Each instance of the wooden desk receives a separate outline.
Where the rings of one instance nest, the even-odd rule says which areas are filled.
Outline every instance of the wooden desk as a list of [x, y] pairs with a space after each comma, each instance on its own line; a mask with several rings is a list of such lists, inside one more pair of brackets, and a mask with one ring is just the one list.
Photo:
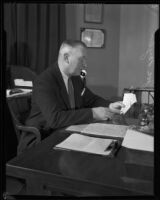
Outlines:
[[6, 165], [6, 174], [10, 176], [17, 177], [25, 180], [27, 184], [27, 194], [32, 195], [55, 195], [54, 191], [56, 191], [70, 195], [81, 196], [105, 196], [112, 195], [116, 196], [127, 195], [153, 195], [153, 153], [147, 152], [128, 150], [121, 147], [116, 157], [112, 158], [96, 155], [92, 155], [80, 152], [64, 151], [59, 151], [53, 150], [53, 146], [59, 143], [69, 136], [71, 134], [62, 130], [54, 133], [43, 141], [42, 143], [34, 147], [17, 157], [9, 161]]

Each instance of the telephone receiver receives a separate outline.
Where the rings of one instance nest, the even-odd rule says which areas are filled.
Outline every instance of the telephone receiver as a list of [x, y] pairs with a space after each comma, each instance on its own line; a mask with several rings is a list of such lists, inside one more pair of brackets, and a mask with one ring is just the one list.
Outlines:
[[87, 71], [83, 69], [82, 71], [81, 69], [80, 76], [83, 82], [83, 89], [81, 93], [81, 96], [83, 96], [86, 89], [86, 79]]
[[81, 70], [80, 75], [81, 78], [84, 79], [85, 79], [86, 75], [87, 75], [87, 71], [85, 70]]

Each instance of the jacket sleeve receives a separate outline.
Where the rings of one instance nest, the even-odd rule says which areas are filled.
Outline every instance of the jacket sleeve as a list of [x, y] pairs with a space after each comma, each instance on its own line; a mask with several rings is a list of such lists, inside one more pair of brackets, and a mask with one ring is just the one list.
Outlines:
[[[108, 107], [111, 102], [111, 101], [105, 99], [95, 94], [87, 87], [85, 87], [85, 91], [82, 97], [83, 99], [83, 107], [87, 108], [100, 107]], [[77, 75], [76, 80], [77, 86], [80, 92], [82, 92], [84, 88], [83, 82], [81, 78], [78, 76]]]
[[92, 122], [93, 118], [93, 116], [91, 108], [85, 108], [74, 110], [68, 110], [64, 104], [57, 87], [57, 83], [51, 85], [49, 81], [39, 80], [35, 83], [34, 87], [33, 96], [34, 101], [38, 107], [44, 118], [47, 123], [47, 127], [54, 129], [60, 128], [71, 125], [88, 123]]
[[86, 87], [86, 88], [83, 99], [84, 102], [84, 106], [88, 108], [99, 107], [99, 106], [102, 107], [108, 107], [111, 102], [112, 101], [106, 100], [103, 98], [95, 94], [89, 89]]

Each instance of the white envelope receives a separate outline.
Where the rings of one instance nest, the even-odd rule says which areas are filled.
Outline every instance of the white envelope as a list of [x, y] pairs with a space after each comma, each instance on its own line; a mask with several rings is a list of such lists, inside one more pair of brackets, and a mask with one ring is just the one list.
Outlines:
[[133, 104], [137, 102], [136, 95], [132, 93], [125, 93], [123, 99], [123, 104], [126, 106], [123, 108], [121, 108], [121, 113], [125, 114], [130, 108]]

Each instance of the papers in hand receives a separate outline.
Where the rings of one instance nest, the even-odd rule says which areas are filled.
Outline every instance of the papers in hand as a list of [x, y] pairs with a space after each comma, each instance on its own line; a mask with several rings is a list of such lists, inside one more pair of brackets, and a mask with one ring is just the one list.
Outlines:
[[110, 139], [95, 138], [95, 137], [86, 136], [74, 133], [65, 140], [59, 144], [54, 147], [54, 149], [67, 150], [71, 150], [85, 152], [95, 154], [104, 155], [108, 155], [111, 153], [112, 149], [110, 146], [114, 140]]
[[121, 109], [121, 113], [125, 114], [130, 108], [133, 104], [137, 102], [136, 95], [132, 93], [125, 93], [123, 99], [123, 104], [126, 106]]
[[147, 151], [154, 152], [154, 140], [153, 136], [148, 135], [134, 130], [128, 129], [124, 138], [123, 143], [122, 141], [122, 146], [132, 149]]
[[69, 127], [65, 129], [69, 131], [79, 132], [83, 134], [94, 136], [104, 137], [123, 138], [125, 135], [126, 131], [129, 127], [130, 126], [120, 125], [111, 124], [95, 123], [90, 123], [92, 124], [75, 125], [69, 126]]

